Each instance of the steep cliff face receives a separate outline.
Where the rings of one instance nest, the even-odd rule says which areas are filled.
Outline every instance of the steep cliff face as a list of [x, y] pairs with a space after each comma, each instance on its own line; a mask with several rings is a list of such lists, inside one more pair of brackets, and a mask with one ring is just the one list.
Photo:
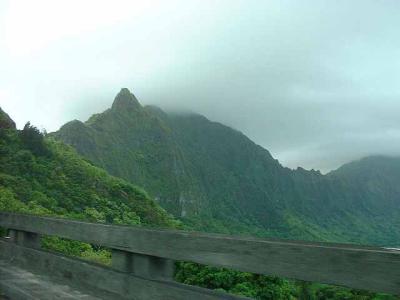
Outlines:
[[[326, 176], [330, 178], [334, 177], [339, 178], [346, 182], [351, 183], [351, 187], [358, 195], [358, 200], [357, 205], [367, 207], [374, 215], [384, 217], [390, 214], [396, 214], [400, 208], [400, 187], [399, 183], [400, 175], [400, 157], [376, 156], [370, 156], [344, 165]], [[400, 230], [400, 227], [396, 229]]]
[[54, 136], [75, 147], [78, 152], [97, 165], [105, 169], [113, 175], [127, 179], [142, 187], [147, 191], [169, 211], [178, 216], [198, 213], [200, 203], [193, 200], [201, 198], [198, 188], [192, 185], [190, 176], [187, 172], [182, 154], [175, 142], [170, 129], [162, 120], [148, 111], [140, 105], [135, 96], [126, 89], [122, 89], [115, 99], [111, 108], [100, 114], [93, 115], [87, 122], [73, 121], [64, 125]]
[[400, 232], [391, 230], [399, 213], [393, 210], [400, 202], [383, 200], [387, 192], [379, 192], [374, 199], [363, 199], [368, 193], [359, 191], [366, 188], [353, 183], [354, 179], [339, 172], [327, 175], [302, 169], [292, 170], [282, 167], [267, 150], [254, 143], [240, 132], [196, 114], [167, 114], [155, 106], [142, 107], [135, 97], [126, 89], [122, 89], [109, 110], [93, 116], [85, 123], [74, 121], [65, 125], [53, 135], [76, 148], [78, 152], [97, 165], [106, 169], [112, 174], [142, 186], [166, 209], [198, 229], [227, 232], [238, 232], [285, 237], [382, 243], [386, 244], [400, 238]]
[[[111, 109], [93, 116], [86, 122], [73, 121], [63, 126], [54, 136], [73, 146], [83, 155], [112, 174], [129, 180], [143, 187], [174, 215], [182, 217], [191, 217], [201, 215], [235, 221], [236, 218], [247, 219], [251, 223], [276, 224], [278, 220], [276, 204], [268, 198], [262, 188], [257, 187], [257, 182], [251, 182], [245, 178], [250, 176], [263, 185], [266, 180], [271, 187], [278, 177], [273, 174], [284, 170], [268, 151], [256, 145], [242, 134], [218, 123], [214, 123], [199, 115], [169, 115], [154, 107], [142, 107], [134, 96], [123, 88], [113, 102]], [[254, 213], [259, 213], [259, 217], [254, 218]], [[262, 177], [254, 176], [262, 173]]]

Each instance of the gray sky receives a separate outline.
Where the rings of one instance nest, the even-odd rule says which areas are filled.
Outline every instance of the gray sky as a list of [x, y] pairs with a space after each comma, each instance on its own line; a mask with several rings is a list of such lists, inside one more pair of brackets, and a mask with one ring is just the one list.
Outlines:
[[327, 171], [345, 162], [371, 154], [400, 155], [400, 0], [319, 0], [173, 1], [82, 1], [0, 0], [0, 106], [11, 115], [20, 128], [27, 120], [52, 132], [71, 119], [86, 120], [91, 114], [106, 110], [121, 87], [129, 87], [143, 104], [155, 104], [165, 109], [194, 111], [238, 129], [266, 148], [285, 165], [293, 168], [299, 166]]

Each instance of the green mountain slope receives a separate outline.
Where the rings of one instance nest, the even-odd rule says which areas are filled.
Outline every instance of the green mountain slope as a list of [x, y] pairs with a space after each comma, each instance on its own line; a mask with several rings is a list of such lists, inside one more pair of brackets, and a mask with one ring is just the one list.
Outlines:
[[[400, 178], [400, 157], [376, 156], [371, 156], [344, 165], [338, 169], [328, 174], [331, 176], [337, 176], [352, 182], [352, 184], [356, 185], [358, 190], [363, 193], [363, 199], [369, 200], [371, 205], [384, 201], [386, 204], [394, 207], [399, 204], [400, 187], [398, 179]], [[381, 201], [374, 201], [378, 198]]]
[[140, 189], [121, 179], [110, 176], [105, 171], [93, 166], [82, 158], [70, 147], [62, 143], [50, 139], [46, 140], [36, 128], [27, 124], [23, 130], [16, 130], [14, 122], [0, 109], [0, 211], [16, 211], [79, 218], [102, 222], [110, 222], [118, 224], [143, 224], [157, 226], [172, 226], [175, 221]]
[[393, 229], [399, 219], [400, 200], [394, 196], [392, 201], [382, 201], [386, 194], [379, 192], [374, 199], [366, 200], [365, 195], [354, 181], [338, 172], [325, 176], [315, 171], [307, 171], [300, 168], [294, 171], [283, 167], [272, 157], [268, 151], [257, 145], [240, 132], [196, 114], [168, 114], [155, 107], [142, 107], [135, 97], [126, 89], [122, 89], [115, 99], [111, 108], [104, 112], [93, 116], [86, 122], [74, 121], [66, 124], [53, 136], [73, 146], [81, 154], [94, 163], [114, 175], [135, 183], [144, 188], [166, 209], [197, 229], [212, 231], [246, 233], [303, 239], [349, 241], [382, 244], [397, 244], [400, 239], [400, 232]]

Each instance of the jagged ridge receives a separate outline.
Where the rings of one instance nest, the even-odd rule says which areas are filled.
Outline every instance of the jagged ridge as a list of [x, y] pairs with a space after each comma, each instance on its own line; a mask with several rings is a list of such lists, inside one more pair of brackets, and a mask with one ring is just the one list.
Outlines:
[[301, 169], [293, 171], [283, 167], [263, 148], [253, 142], [240, 132], [196, 114], [168, 114], [155, 107], [143, 107], [136, 102], [132, 105], [132, 98], [138, 100], [124, 88], [117, 97], [119, 105], [131, 105], [133, 109], [118, 110], [113, 108], [97, 115], [85, 123], [84, 137], [64, 125], [54, 136], [72, 145], [83, 155], [112, 174], [123, 178], [142, 186], [168, 210], [198, 229], [227, 232], [246, 232], [283, 237], [376, 243], [384, 244], [397, 243], [400, 233], [390, 229], [398, 220], [398, 190], [391, 186], [383, 193], [376, 193], [373, 198], [367, 193], [360, 193], [358, 184], [354, 184], [350, 179], [334, 173], [324, 176], [318, 172]]

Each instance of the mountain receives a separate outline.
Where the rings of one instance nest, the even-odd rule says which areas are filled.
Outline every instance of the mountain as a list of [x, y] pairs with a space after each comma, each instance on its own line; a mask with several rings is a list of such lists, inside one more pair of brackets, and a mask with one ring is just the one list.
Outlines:
[[236, 233], [249, 233], [258, 235], [320, 240], [348, 241], [389, 245], [400, 243], [400, 230], [393, 230], [393, 226], [398, 225], [400, 198], [388, 187], [400, 177], [394, 172], [386, 190], [387, 177], [380, 177], [380, 172], [385, 172], [384, 168], [371, 178], [369, 186], [373, 186], [375, 194], [371, 195], [356, 172], [347, 172], [344, 167], [325, 176], [317, 171], [308, 171], [301, 168], [291, 170], [280, 165], [267, 150], [256, 144], [240, 132], [196, 114], [179, 114], [167, 113], [154, 106], [142, 106], [133, 94], [127, 89], [122, 89], [115, 98], [111, 108], [102, 113], [93, 115], [87, 122], [74, 121], [67, 123], [51, 136], [74, 147], [79, 153], [98, 166], [117, 176], [141, 186], [167, 210], [191, 226], [201, 230]]
[[[26, 124], [23, 130], [16, 130], [15, 124], [7, 114], [0, 109], [0, 211], [29, 213], [120, 224], [166, 227], [180, 227], [179, 223], [158, 206], [144, 191], [123, 180], [109, 175], [106, 171], [94, 166], [87, 160], [78, 155], [75, 150], [50, 136], [45, 137], [33, 126]], [[176, 280], [185, 283], [225, 291], [258, 299], [296, 299], [306, 295], [313, 299], [356, 299], [398, 299], [390, 296], [350, 290], [338, 287], [290, 281], [282, 279], [181, 262], [177, 264]], [[209, 160], [203, 159], [207, 163], [217, 158], [223, 160], [219, 153], [224, 150], [207, 151], [215, 142], [202, 140], [207, 138], [207, 130], [203, 135], [195, 132], [207, 125], [211, 131], [216, 125], [222, 132], [215, 131], [214, 139], [218, 139], [227, 134], [232, 146], [242, 142], [239, 146], [249, 147], [244, 154], [238, 150], [231, 152], [244, 159], [246, 155], [254, 155], [272, 164], [264, 167], [275, 169], [291, 174], [290, 170], [280, 167], [278, 163], [272, 159], [267, 151], [257, 146], [257, 155], [249, 150], [254, 146], [243, 135], [219, 124], [210, 122], [202, 116], [169, 117], [156, 108], [142, 108], [136, 104], [117, 100], [117, 107], [122, 104], [122, 111], [128, 111], [127, 115], [137, 117], [138, 127], [135, 136], [142, 128], [143, 140], [146, 134], [158, 132], [160, 124], [172, 127], [164, 127], [166, 134], [163, 146], [167, 145], [174, 148], [159, 153], [167, 155], [177, 154], [176, 159], [183, 159], [193, 145], [181, 137], [182, 141], [172, 133], [185, 122], [193, 123], [192, 127], [188, 125], [187, 139], [192, 139], [197, 134], [192, 143], [199, 145], [204, 143], [205, 149], [199, 149], [199, 158], [209, 152]], [[46, 236], [42, 239], [42, 247], [48, 249], [106, 264], [110, 264], [111, 252], [95, 245]], [[301, 178], [306, 174], [305, 182], [318, 181], [322, 174], [299, 169], [295, 173]], [[228, 162], [220, 161], [221, 165], [209, 169], [219, 174], [226, 173], [222, 168], [235, 169], [228, 158]], [[200, 175], [193, 170], [193, 175], [186, 182], [201, 182], [201, 178], [194, 178]], [[212, 180], [218, 176], [211, 174], [207, 182], [212, 189], [217, 187]], [[201, 163], [194, 161], [193, 165], [184, 163], [182, 168], [200, 167]], [[72, 121], [71, 126], [78, 126], [85, 130], [87, 125]], [[224, 213], [234, 213], [228, 207], [220, 206]], [[141, 170], [149, 179], [153, 174], [148, 170]], [[251, 162], [247, 161], [238, 165], [238, 171]], [[86, 134], [91, 130], [74, 132], [77, 136]], [[185, 188], [182, 183], [173, 187]], [[6, 233], [0, 227], [0, 236]], [[195, 214], [188, 214], [192, 221]], [[190, 121], [194, 117], [199, 123]], [[162, 164], [157, 168], [161, 169], [166, 167]], [[152, 125], [145, 130], [145, 124]], [[298, 223], [300, 232], [304, 229]], [[104, 117], [100, 114], [93, 119]], [[223, 154], [231, 154], [226, 149]], [[199, 214], [203, 208], [199, 206], [198, 210]], [[187, 191], [191, 190], [193, 186], [188, 186]], [[154, 147], [149, 146], [149, 150], [153, 151]], [[231, 173], [232, 179], [237, 174]], [[183, 144], [188, 147], [181, 149]], [[136, 100], [129, 96], [132, 101]]]

